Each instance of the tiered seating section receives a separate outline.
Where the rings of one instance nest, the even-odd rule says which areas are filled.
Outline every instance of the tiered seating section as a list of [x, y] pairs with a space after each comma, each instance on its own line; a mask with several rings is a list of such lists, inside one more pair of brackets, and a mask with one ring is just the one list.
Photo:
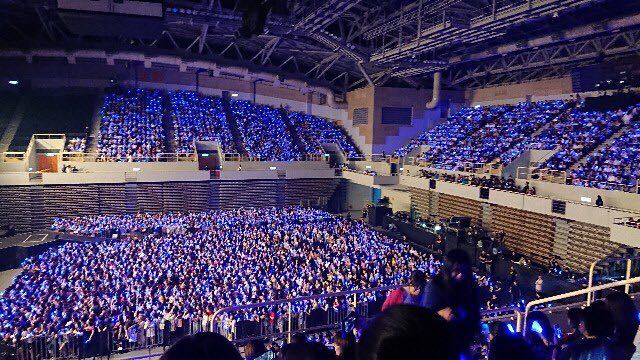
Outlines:
[[194, 150], [194, 140], [209, 141], [215, 140], [219, 141], [222, 148], [225, 153], [233, 153], [237, 152], [233, 145], [232, 138], [220, 98], [201, 96], [193, 92], [178, 91], [171, 94], [171, 113], [174, 129], [174, 136], [177, 146], [178, 153], [192, 153]]
[[259, 158], [260, 160], [277, 161], [303, 160], [304, 156], [295, 145], [289, 132], [279, 112], [275, 109], [268, 106], [258, 105], [254, 105], [247, 101], [231, 101], [231, 111], [235, 118], [242, 135], [243, 144], [250, 156]]
[[421, 135], [417, 139], [398, 151], [399, 155], [406, 154], [419, 145], [429, 146], [429, 150], [420, 157], [435, 167], [450, 170], [461, 170], [465, 163], [488, 163], [502, 156], [509, 149], [519, 144], [554, 117], [564, 108], [565, 104], [562, 100], [536, 103], [521, 103], [515, 106], [465, 108], [445, 123], [440, 125]]
[[568, 121], [555, 123], [547, 132], [541, 134], [541, 138], [547, 138], [546, 143], [556, 141], [562, 148], [542, 165], [542, 167], [557, 170], [567, 170], [573, 164], [579, 160], [604, 141], [622, 126], [621, 116], [615, 112], [609, 112], [605, 113], [597, 112], [583, 112], [577, 109], [569, 116]]
[[[340, 128], [330, 120], [299, 113], [288, 113], [284, 110], [262, 105], [255, 105], [249, 102], [231, 100], [227, 103], [218, 97], [205, 96], [192, 92], [180, 91], [167, 93], [138, 89], [129, 89], [106, 95], [102, 111], [101, 130], [98, 149], [102, 158], [118, 161], [150, 161], [159, 153], [165, 152], [165, 128], [172, 129], [177, 153], [193, 153], [195, 141], [218, 141], [223, 152], [244, 154], [263, 161], [285, 161], [304, 160], [306, 154], [323, 154], [321, 140], [337, 142], [348, 156], [359, 155], [358, 150]], [[169, 125], [163, 126], [163, 117], [168, 119]]]
[[51, 95], [32, 94], [28, 99], [22, 120], [19, 126], [11, 145], [10, 150], [15, 151], [25, 151], [33, 134], [87, 133], [86, 132], [93, 114], [95, 103], [95, 96], [91, 95], [75, 95], [71, 94]]
[[[614, 190], [620, 189], [626, 191], [634, 190], [637, 185], [640, 174], [640, 122], [636, 121], [630, 127], [630, 129], [608, 144], [589, 155], [584, 162], [573, 168], [570, 174], [573, 185], [602, 188]], [[633, 110], [637, 113], [637, 108]]]
[[113, 93], [106, 95], [103, 107], [101, 111], [102, 117], [98, 146], [98, 150], [103, 159], [117, 161], [151, 161], [160, 153], [164, 152], [164, 133], [162, 125], [162, 118], [163, 114], [162, 99], [160, 92], [141, 89], [128, 89], [120, 93]]
[[423, 153], [423, 156], [429, 156], [432, 158], [437, 158], [448, 151], [460, 141], [469, 135], [474, 133], [485, 125], [493, 118], [500, 115], [505, 111], [505, 107], [480, 107], [476, 108], [464, 108], [454, 115], [446, 122], [435, 127], [428, 131], [423, 133], [403, 147], [397, 151], [397, 155], [404, 156], [420, 145], [430, 146], [429, 155]]
[[10, 120], [18, 103], [19, 97], [17, 93], [1, 91], [0, 94], [0, 133], [4, 131]]
[[301, 113], [289, 113], [289, 120], [297, 130], [300, 139], [310, 154], [322, 154], [323, 151], [318, 142], [327, 141], [336, 142], [349, 157], [354, 157], [360, 154], [356, 146], [350, 141], [341, 128], [334, 123], [326, 119]]
[[[640, 174], [639, 157], [640, 127], [637, 123], [640, 110], [640, 104], [624, 109], [605, 112], [585, 111], [580, 107], [574, 108], [575, 103], [560, 101], [547, 101], [535, 103], [523, 103], [513, 106], [464, 108], [446, 122], [424, 133], [395, 153], [403, 157], [420, 145], [429, 147], [419, 158], [433, 168], [462, 171], [472, 164], [485, 164], [489, 163], [507, 165], [516, 159], [526, 150], [557, 150], [552, 156], [539, 165], [540, 168], [568, 172], [568, 177], [576, 185], [629, 191], [636, 190]], [[609, 144], [605, 143], [619, 131], [623, 133]], [[600, 146], [604, 147], [588, 156]]]

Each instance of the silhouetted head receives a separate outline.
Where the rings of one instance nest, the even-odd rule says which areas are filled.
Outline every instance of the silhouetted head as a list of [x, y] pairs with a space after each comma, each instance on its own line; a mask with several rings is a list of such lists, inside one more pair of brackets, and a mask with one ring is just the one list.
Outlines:
[[204, 332], [193, 335], [184, 337], [172, 346], [161, 356], [160, 360], [181, 360], [185, 359], [196, 360], [243, 360], [235, 346], [220, 334], [208, 332]]
[[535, 358], [533, 350], [521, 336], [517, 334], [499, 334], [490, 341], [489, 348], [488, 360], [532, 360]]
[[357, 347], [357, 359], [362, 360], [415, 359], [424, 358], [428, 353], [428, 358], [434, 360], [451, 360], [459, 358], [459, 353], [455, 347], [451, 331], [448, 323], [434, 312], [425, 308], [409, 305], [398, 305], [388, 309], [373, 320], [364, 330]]
[[617, 339], [625, 343], [633, 343], [635, 336], [638, 331], [639, 323], [636, 306], [631, 298], [627, 294], [620, 292], [613, 292], [606, 296], [605, 301], [609, 308], [615, 328], [614, 333]]

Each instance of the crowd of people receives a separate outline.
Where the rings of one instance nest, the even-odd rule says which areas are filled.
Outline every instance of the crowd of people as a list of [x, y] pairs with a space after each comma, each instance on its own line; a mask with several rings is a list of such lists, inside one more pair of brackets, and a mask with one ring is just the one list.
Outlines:
[[250, 156], [257, 157], [262, 160], [279, 161], [304, 160], [304, 156], [295, 145], [292, 140], [292, 136], [283, 120], [279, 111], [269, 106], [252, 104], [247, 101], [231, 101], [231, 112], [233, 113], [243, 138], [243, 145]]
[[[568, 171], [568, 182], [574, 185], [626, 191], [635, 190], [640, 174], [638, 163], [640, 128], [637, 124], [640, 105], [629, 106], [625, 109], [602, 112], [585, 110], [583, 101], [556, 101], [521, 103], [514, 106], [506, 106], [463, 108], [446, 122], [422, 134], [397, 151], [396, 155], [405, 156], [415, 148], [424, 144], [428, 149], [418, 158], [432, 167], [449, 170], [465, 170], [468, 164], [498, 163], [504, 165], [511, 163], [526, 150], [555, 150], [554, 154], [537, 166], [543, 169]], [[628, 128], [622, 135], [582, 161], [585, 156], [602, 144], [624, 126]]]
[[162, 126], [163, 106], [160, 92], [142, 89], [126, 89], [121, 91], [114, 91], [106, 95], [101, 112], [100, 132], [98, 142], [98, 151], [102, 160], [107, 161], [149, 161], [164, 150], [164, 141], [165, 135]]
[[[130, 341], [134, 331], [137, 341], [147, 336], [146, 330], [167, 323], [167, 329], [209, 319], [214, 311], [223, 307], [307, 295], [373, 287], [400, 283], [414, 269], [426, 269], [429, 258], [405, 244], [387, 237], [358, 222], [332, 216], [322, 211], [302, 208], [269, 208], [182, 214], [145, 214], [114, 216], [99, 216], [55, 220], [52, 229], [61, 232], [98, 237], [106, 240], [87, 243], [68, 243], [25, 261], [22, 272], [0, 298], [0, 337], [9, 342], [26, 341], [39, 335], [80, 335], [106, 326]], [[219, 320], [240, 321], [269, 315], [253, 310], [233, 315], [239, 318]], [[319, 301], [315, 306], [330, 306]]]
[[480, 129], [489, 122], [503, 114], [507, 109], [507, 107], [499, 106], [493, 107], [467, 107], [463, 108], [450, 117], [446, 122], [442, 123], [423, 133], [395, 152], [399, 156], [405, 156], [419, 146], [429, 146], [429, 152], [435, 157], [442, 153], [445, 153], [465, 138]]
[[289, 120], [298, 131], [299, 136], [306, 145], [305, 147], [310, 150], [309, 153], [316, 153], [312, 150], [318, 150], [321, 155], [325, 151], [318, 147], [318, 141], [332, 141], [337, 143], [348, 156], [356, 156], [360, 154], [357, 148], [349, 139], [341, 129], [332, 121], [319, 117], [297, 112], [293, 112], [289, 114]]
[[67, 142], [65, 146], [65, 152], [84, 152], [86, 147], [86, 138], [82, 137], [75, 137], [67, 139]]
[[[586, 307], [571, 307], [554, 319], [568, 324], [553, 323], [545, 311], [529, 312], [521, 332], [516, 332], [514, 324], [501, 319], [481, 324], [467, 256], [456, 251], [448, 253], [446, 264], [429, 282], [421, 271], [412, 272], [404, 285], [391, 292], [384, 303], [382, 312], [367, 323], [360, 323], [352, 327], [344, 326], [330, 334], [320, 333], [309, 336], [297, 334], [287, 343], [278, 339], [249, 341], [244, 347], [244, 359], [268, 359], [295, 360], [303, 359], [332, 360], [419, 359], [451, 360], [466, 359], [513, 360], [581, 360], [585, 359], [612, 360], [631, 360], [636, 350], [634, 342], [639, 326], [636, 306], [630, 296], [622, 292], [613, 292]], [[184, 338], [164, 353], [161, 359], [168, 360], [185, 358], [196, 359], [243, 359], [239, 351], [221, 335], [212, 333], [202, 333]]]
[[555, 144], [559, 150], [551, 157], [539, 167], [555, 170], [567, 170], [575, 163], [603, 142], [620, 128], [623, 124], [623, 117], [625, 113], [621, 111], [597, 112], [583, 111], [579, 109], [575, 109], [566, 119], [559, 119], [551, 124], [550, 128], [540, 134], [533, 142], [540, 142], [546, 144]]
[[516, 184], [514, 179], [510, 178], [505, 178], [493, 175], [488, 177], [472, 175], [441, 173], [425, 169], [419, 169], [418, 177], [456, 183], [473, 186], [484, 187], [492, 189], [516, 192], [531, 195], [536, 195], [536, 189], [527, 182], [523, 187]]
[[171, 102], [171, 113], [174, 129], [174, 136], [178, 153], [194, 153], [194, 141], [218, 141], [222, 149], [226, 153], [236, 153], [237, 151], [234, 147], [230, 130], [226, 118], [225, 112], [220, 98], [201, 95], [195, 92], [181, 91], [177, 91], [170, 94]]
[[[339, 126], [330, 120], [301, 113], [284, 111], [269, 106], [253, 104], [247, 101], [229, 100], [229, 114], [225, 109], [224, 100], [218, 97], [202, 95], [192, 91], [173, 91], [168, 93], [168, 109], [164, 109], [163, 92], [136, 88], [132, 89], [113, 89], [104, 97], [98, 143], [99, 159], [103, 161], [150, 161], [157, 154], [165, 151], [165, 132], [163, 126], [163, 117], [166, 112], [174, 132], [171, 141], [178, 153], [193, 153], [195, 141], [219, 141], [224, 153], [244, 153], [260, 160], [277, 161], [305, 160], [307, 154], [321, 155], [325, 152], [320, 144], [321, 140], [336, 142], [348, 156], [356, 156], [360, 152]], [[66, 151], [82, 152], [86, 149], [84, 139], [70, 139], [66, 147]], [[232, 123], [237, 124], [238, 143], [234, 142]], [[235, 122], [229, 121], [228, 116], [234, 116]]]
[[[640, 121], [636, 121], [631, 125], [630, 129], [614, 140], [600, 149], [587, 156], [584, 161], [576, 165], [570, 172], [569, 176], [573, 185], [602, 188], [606, 189], [627, 191], [636, 189], [640, 175]], [[635, 118], [640, 107], [636, 107], [632, 116]]]
[[514, 106], [506, 106], [499, 109], [500, 115], [492, 118], [482, 127], [468, 136], [464, 137], [448, 148], [443, 149], [437, 152], [430, 150], [421, 157], [428, 163], [432, 163], [434, 167], [452, 170], [462, 170], [467, 163], [479, 163], [483, 164], [496, 161], [508, 150], [527, 139], [534, 132], [556, 116], [565, 106], [565, 101], [543, 101], [535, 103], [531, 102], [521, 103]]

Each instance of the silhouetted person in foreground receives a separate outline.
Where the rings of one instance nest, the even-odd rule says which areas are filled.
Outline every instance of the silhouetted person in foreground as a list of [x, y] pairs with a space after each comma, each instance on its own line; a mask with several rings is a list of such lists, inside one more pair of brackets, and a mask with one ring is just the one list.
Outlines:
[[220, 334], [208, 332], [204, 332], [193, 335], [184, 337], [177, 342], [172, 346], [161, 356], [160, 360], [181, 360], [185, 359], [194, 360], [243, 360], [235, 346]]
[[412, 305], [397, 305], [389, 308], [369, 323], [363, 331], [357, 346], [356, 357], [359, 360], [419, 359], [442, 360], [459, 360], [460, 352], [456, 345], [453, 333], [449, 323], [436, 313], [428, 309]]
[[613, 292], [606, 296], [605, 301], [610, 312], [614, 328], [613, 334], [611, 337], [611, 346], [616, 359], [625, 360], [631, 359], [636, 350], [634, 342], [639, 326], [639, 321], [636, 307], [632, 299], [626, 294], [622, 292]]

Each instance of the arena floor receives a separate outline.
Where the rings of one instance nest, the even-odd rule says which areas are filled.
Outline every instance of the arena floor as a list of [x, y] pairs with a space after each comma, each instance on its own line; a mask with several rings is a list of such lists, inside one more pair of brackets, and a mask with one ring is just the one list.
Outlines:
[[22, 272], [22, 271], [21, 267], [17, 269], [13, 269], [0, 272], [0, 292], [2, 292], [11, 285], [14, 279]]

